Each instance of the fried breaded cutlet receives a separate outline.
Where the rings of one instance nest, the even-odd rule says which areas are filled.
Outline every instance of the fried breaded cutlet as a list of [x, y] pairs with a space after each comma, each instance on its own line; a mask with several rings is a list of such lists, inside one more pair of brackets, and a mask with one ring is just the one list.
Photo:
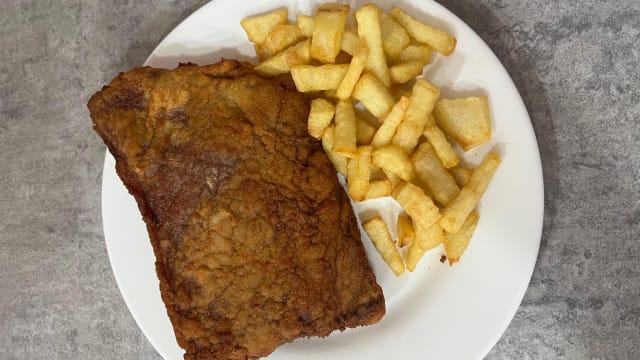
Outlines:
[[308, 101], [296, 90], [257, 76], [250, 66], [230, 59], [208, 66], [182, 66], [172, 70], [143, 67], [121, 74], [91, 98], [88, 105], [95, 128], [115, 158], [117, 173], [137, 202], [153, 245], [161, 293], [179, 345], [186, 350], [185, 359], [249, 359], [268, 355], [278, 346], [300, 337], [326, 336], [335, 330], [375, 323], [384, 315], [385, 305], [383, 295], [367, 260], [351, 205], [318, 141], [307, 135]]

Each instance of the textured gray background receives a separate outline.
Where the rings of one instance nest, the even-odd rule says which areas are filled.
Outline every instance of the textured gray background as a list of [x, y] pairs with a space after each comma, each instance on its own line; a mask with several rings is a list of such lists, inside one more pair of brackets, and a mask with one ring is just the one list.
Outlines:
[[[156, 359], [160, 358], [138, 329], [121, 298], [110, 269], [102, 235], [100, 189], [104, 145], [92, 131], [85, 104], [87, 98], [120, 71], [140, 65], [161, 38], [205, 1], [96, 1], [5, 1], [0, 1], [0, 359]], [[511, 74], [529, 110], [541, 149], [546, 193], [544, 230], [538, 263], [525, 299], [508, 329], [487, 359], [637, 359], [640, 355], [640, 94], [640, 3], [636, 0], [609, 1], [475, 0], [447, 0], [442, 3], [469, 24], [491, 46]]]

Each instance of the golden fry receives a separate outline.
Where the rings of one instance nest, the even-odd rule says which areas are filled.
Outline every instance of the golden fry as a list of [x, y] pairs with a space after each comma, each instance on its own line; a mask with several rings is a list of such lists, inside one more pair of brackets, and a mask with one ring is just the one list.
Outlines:
[[424, 229], [421, 225], [416, 225], [415, 232], [415, 238], [410, 246], [405, 259], [406, 266], [408, 271], [414, 271], [418, 262], [427, 251], [435, 248], [445, 241], [444, 233], [442, 228], [437, 222]]
[[345, 176], [347, 175], [347, 164], [348, 158], [342, 155], [336, 153], [332, 151], [333, 146], [335, 138], [335, 125], [330, 125], [324, 132], [322, 138], [322, 145], [323, 149], [334, 166], [337, 172]]
[[276, 26], [286, 24], [288, 13], [288, 9], [281, 9], [261, 15], [247, 17], [241, 21], [241, 25], [246, 33], [249, 41], [259, 44], [263, 44], [267, 36]]
[[429, 115], [440, 93], [438, 88], [426, 80], [419, 78], [413, 86], [409, 104], [403, 120], [398, 127], [396, 133], [393, 138], [392, 143], [401, 147], [407, 152], [411, 152], [417, 144], [419, 139], [422, 134]]
[[366, 63], [369, 53], [368, 49], [365, 42], [362, 42], [358, 47], [354, 53], [346, 73], [336, 91], [335, 96], [340, 99], [348, 99], [351, 95], [355, 86], [358, 81]]
[[402, 96], [399, 101], [395, 104], [386, 116], [382, 124], [376, 132], [371, 143], [376, 148], [390, 144], [398, 126], [401, 122], [409, 105], [409, 99], [403, 96]]
[[269, 33], [261, 47], [264, 55], [268, 58], [287, 48], [305, 39], [300, 31], [296, 26], [285, 24], [275, 26], [273, 30]]
[[422, 74], [424, 66], [421, 62], [413, 61], [411, 62], [399, 63], [389, 68], [392, 83], [404, 83], [409, 81]]
[[357, 140], [356, 129], [357, 131], [355, 114], [352, 102], [349, 100], [339, 100], [336, 106], [335, 119], [336, 128], [335, 129], [335, 138], [332, 150], [334, 152], [349, 157], [353, 157], [357, 155], [357, 149], [356, 144]]
[[351, 55], [353, 55], [358, 46], [359, 46], [360, 40], [356, 31], [349, 26], [345, 26], [345, 29], [343, 34], [341, 46], [341, 50]]
[[303, 92], [318, 91], [334, 89], [338, 87], [348, 68], [348, 65], [342, 65], [329, 64], [318, 66], [306, 65], [297, 65], [291, 67], [291, 74], [298, 91]]
[[425, 45], [409, 45], [402, 50], [398, 56], [398, 57], [393, 60], [397, 64], [415, 61], [420, 62], [424, 65], [430, 64], [431, 58], [431, 51], [429, 46]]
[[456, 45], [456, 39], [446, 32], [442, 30], [434, 28], [416, 20], [396, 6], [390, 12], [391, 15], [398, 23], [404, 27], [411, 37], [420, 42], [427, 45], [446, 56], [451, 54], [454, 50]]
[[386, 87], [380, 81], [374, 74], [364, 72], [356, 84], [353, 91], [353, 96], [356, 100], [360, 101], [365, 108], [373, 115], [378, 118], [385, 116], [396, 102], [394, 98]]
[[382, 147], [378, 148], [373, 151], [372, 160], [374, 165], [384, 170], [386, 174], [392, 174], [397, 176], [406, 181], [410, 181], [414, 175], [414, 171], [413, 166], [406, 152], [400, 147], [393, 145], [387, 145]]
[[472, 237], [479, 220], [479, 216], [476, 211], [472, 211], [464, 222], [460, 231], [456, 234], [452, 234], [445, 232], [444, 248], [450, 265], [459, 262], [459, 261], [466, 249]]
[[337, 4], [324, 4], [319, 7], [314, 18], [314, 25], [310, 51], [311, 57], [325, 63], [334, 63], [336, 57], [340, 51], [345, 23], [350, 9], [349, 5]]
[[459, 193], [460, 189], [453, 177], [442, 164], [437, 156], [428, 142], [424, 142], [418, 146], [411, 156], [412, 163], [413, 163], [416, 176], [420, 181], [427, 186], [436, 201], [445, 206], [451, 202]]
[[373, 137], [377, 130], [378, 129], [368, 121], [362, 118], [356, 114], [356, 135], [357, 143], [364, 145], [368, 145], [372, 142]]
[[389, 266], [396, 276], [399, 276], [405, 272], [405, 266], [399, 253], [393, 242], [385, 224], [379, 216], [366, 221], [363, 225], [363, 227], [369, 236], [378, 251], [384, 260]]
[[411, 183], [405, 182], [397, 183], [392, 192], [392, 196], [402, 207], [405, 211], [413, 220], [417, 236], [418, 228], [422, 229], [426, 229], [439, 220], [441, 216], [438, 208], [428, 196], [424, 192], [421, 188]]
[[448, 135], [458, 142], [466, 152], [470, 149], [487, 141], [491, 138], [491, 121], [487, 96], [472, 97], [461, 99], [443, 99], [438, 101], [435, 105], [433, 112], [434, 116], [439, 127]]
[[432, 147], [436, 154], [440, 159], [444, 167], [449, 169], [455, 166], [459, 163], [459, 158], [453, 149], [451, 144], [447, 139], [445, 135], [440, 128], [436, 125], [432, 115], [429, 115], [429, 119], [425, 128], [423, 134]]
[[311, 136], [317, 139], [321, 139], [322, 135], [331, 122], [335, 114], [335, 106], [327, 100], [322, 98], [316, 98], [311, 101], [308, 119], [308, 131]]
[[364, 6], [354, 13], [358, 27], [358, 36], [366, 42], [369, 50], [369, 54], [365, 68], [373, 73], [386, 87], [390, 87], [391, 84], [389, 72], [382, 44], [382, 38], [379, 20], [379, 10], [374, 4], [370, 4]]
[[371, 156], [372, 150], [371, 146], [361, 146], [357, 151], [356, 156], [348, 160], [347, 169], [347, 183], [348, 193], [354, 201], [365, 201], [370, 187], [369, 179], [371, 172]]
[[409, 36], [405, 29], [394, 20], [390, 15], [379, 9], [379, 20], [383, 47], [384, 51], [388, 58], [395, 59], [410, 42]]
[[370, 181], [369, 187], [368, 191], [366, 195], [366, 200], [383, 197], [391, 196], [392, 189], [391, 182], [387, 179], [376, 179]]
[[397, 220], [398, 242], [398, 246], [402, 248], [403, 247], [412, 243], [415, 238], [415, 233], [412, 221], [407, 215], [400, 214]]
[[473, 170], [465, 167], [461, 165], [457, 165], [449, 169], [449, 171], [455, 179], [459, 187], [463, 187], [467, 183], [473, 172]]
[[297, 23], [298, 27], [303, 35], [307, 37], [311, 37], [313, 33], [314, 27], [314, 19], [312, 16], [304, 15], [298, 15], [297, 18]]

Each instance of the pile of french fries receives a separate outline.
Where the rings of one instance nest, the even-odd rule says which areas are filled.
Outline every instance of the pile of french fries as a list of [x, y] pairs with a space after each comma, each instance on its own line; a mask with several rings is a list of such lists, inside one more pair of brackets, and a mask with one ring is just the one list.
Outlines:
[[322, 141], [322, 146], [338, 172], [346, 177], [349, 196], [357, 202], [391, 195], [405, 210], [397, 219], [397, 240], [393, 239], [384, 221], [378, 216], [364, 222], [363, 227], [379, 252], [394, 273], [399, 276], [407, 270], [413, 272], [424, 253], [443, 244], [450, 265], [458, 262], [468, 245], [479, 219], [475, 208], [501, 161], [496, 153], [490, 152], [475, 170], [460, 165], [460, 159], [449, 139], [454, 140], [465, 152], [491, 139], [491, 121], [487, 96], [440, 100], [440, 88], [420, 76], [431, 61], [432, 50], [447, 57], [455, 50], [456, 39], [446, 32], [422, 23], [396, 6], [387, 13], [373, 4], [366, 5], [355, 11], [353, 24], [349, 20], [350, 6], [343, 4], [324, 4], [317, 7], [314, 16], [297, 15], [297, 23], [287, 23], [288, 11], [284, 9], [246, 18], [240, 22], [248, 37], [254, 44], [259, 63], [254, 70], [268, 77], [290, 74], [298, 90], [312, 97], [308, 122], [308, 134]]

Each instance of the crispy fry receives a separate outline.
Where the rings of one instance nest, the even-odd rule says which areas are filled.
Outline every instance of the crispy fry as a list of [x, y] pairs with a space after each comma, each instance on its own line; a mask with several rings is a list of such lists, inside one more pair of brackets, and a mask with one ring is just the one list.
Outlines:
[[288, 9], [280, 9], [282, 10], [277, 10], [261, 15], [247, 17], [241, 21], [241, 25], [246, 33], [249, 40], [254, 43], [261, 44], [264, 42], [268, 34], [278, 25], [286, 24], [288, 13]]
[[332, 150], [335, 138], [335, 125], [330, 125], [324, 132], [322, 138], [322, 146], [325, 152], [332, 163], [337, 172], [345, 176], [347, 175], [347, 163], [348, 159], [342, 155], [333, 152]]
[[383, 47], [385, 54], [392, 59], [398, 56], [401, 52], [410, 42], [409, 36], [405, 29], [394, 20], [390, 15], [379, 9], [379, 20]]
[[450, 142], [447, 139], [445, 135], [440, 128], [436, 125], [432, 115], [429, 115], [429, 119], [425, 128], [423, 134], [432, 147], [436, 154], [440, 159], [445, 168], [451, 168], [455, 166], [459, 163], [459, 158], [453, 149]]
[[415, 147], [424, 130], [424, 126], [428, 119], [428, 115], [432, 110], [440, 93], [438, 88], [426, 80], [422, 79], [418, 79], [412, 89], [409, 105], [405, 114], [404, 118], [398, 127], [396, 133], [393, 138], [392, 143], [401, 147], [407, 152], [411, 152]]
[[410, 246], [405, 259], [406, 266], [408, 271], [412, 271], [416, 269], [417, 264], [426, 251], [430, 250], [442, 244], [445, 240], [444, 232], [441, 226], [436, 222], [426, 228], [416, 224], [415, 233], [415, 238]]
[[418, 21], [402, 10], [395, 6], [390, 12], [391, 16], [401, 25], [404, 27], [411, 37], [420, 42], [427, 45], [446, 56], [451, 54], [454, 50], [456, 45], [456, 39], [443, 30], [437, 29]]
[[341, 46], [341, 50], [351, 55], [353, 55], [358, 46], [359, 46], [360, 40], [356, 31], [352, 27], [346, 26], [343, 34]]
[[352, 102], [349, 100], [339, 100], [336, 106], [335, 119], [336, 128], [335, 129], [335, 138], [332, 151], [347, 157], [353, 157], [357, 155], [356, 140], [357, 142], [356, 127], [356, 121], [355, 114]]
[[351, 95], [355, 86], [358, 81], [366, 63], [369, 53], [369, 51], [365, 42], [362, 41], [354, 53], [346, 73], [336, 91], [335, 96], [340, 99], [348, 99]]
[[386, 116], [382, 124], [375, 134], [371, 143], [376, 148], [390, 144], [398, 126], [402, 120], [409, 105], [409, 99], [403, 96], [402, 96], [399, 101], [395, 104]]
[[424, 65], [421, 62], [413, 61], [411, 62], [399, 63], [389, 68], [392, 83], [404, 83], [409, 81], [422, 74]]
[[382, 219], [378, 216], [366, 221], [363, 225], [363, 227], [369, 236], [378, 251], [384, 260], [389, 266], [396, 276], [399, 276], [405, 272], [405, 266], [401, 257], [390, 236], [386, 226]]
[[370, 181], [369, 187], [368, 191], [366, 195], [366, 200], [383, 197], [391, 196], [392, 189], [391, 182], [387, 179], [376, 179]]
[[372, 142], [373, 137], [377, 130], [378, 129], [368, 121], [364, 119], [356, 114], [356, 135], [357, 143], [364, 145], [368, 145]]
[[[309, 62], [308, 53], [309, 40], [304, 40], [282, 51], [254, 67], [254, 70], [265, 76], [275, 76], [287, 73], [290, 71], [290, 66], [305, 64]], [[305, 59], [305, 51], [307, 55]]]
[[412, 161], [417, 179], [428, 187], [435, 200], [445, 206], [451, 202], [459, 193], [460, 189], [453, 177], [442, 164], [437, 156], [428, 142], [421, 143], [411, 156]]
[[369, 50], [369, 54], [365, 68], [373, 73], [386, 87], [390, 87], [391, 83], [388, 66], [387, 65], [382, 43], [382, 38], [379, 20], [379, 10], [373, 3], [362, 7], [354, 14], [356, 19], [357, 25], [358, 36], [366, 42]]
[[386, 115], [395, 103], [395, 100], [388, 90], [374, 74], [364, 72], [356, 84], [353, 91], [353, 96], [356, 100], [360, 101], [365, 108], [372, 114], [378, 118], [380, 118]]
[[329, 64], [318, 66], [304, 65], [291, 66], [291, 74], [298, 91], [303, 92], [317, 91], [335, 89], [338, 87], [348, 68], [348, 65], [342, 65]]
[[405, 211], [413, 220], [417, 236], [418, 229], [426, 229], [439, 220], [441, 216], [438, 208], [428, 196], [424, 192], [421, 188], [411, 183], [405, 182], [401, 182], [396, 185], [393, 190], [392, 193], [393, 198], [400, 204]]
[[388, 174], [396, 175], [405, 181], [409, 181], [413, 178], [414, 174], [413, 166], [406, 152], [400, 147], [393, 145], [388, 145], [378, 148], [373, 151], [372, 160], [374, 165], [384, 170]]
[[436, 102], [433, 112], [434, 116], [439, 127], [448, 135], [458, 142], [466, 152], [470, 149], [487, 141], [491, 138], [491, 131], [489, 106], [487, 97], [482, 96], [480, 97], [470, 97], [462, 99], [443, 99]]
[[361, 146], [357, 151], [356, 156], [348, 160], [347, 169], [347, 181], [348, 193], [354, 201], [362, 201], [366, 200], [366, 197], [370, 188], [369, 180], [371, 172], [371, 156], [372, 150], [371, 146]]
[[418, 61], [425, 65], [429, 64], [431, 60], [431, 51], [429, 46], [425, 45], [409, 45], [402, 50], [398, 56], [394, 59], [394, 63], [398, 64], [408, 62]]
[[398, 246], [401, 248], [412, 243], [415, 238], [415, 233], [412, 221], [407, 215], [400, 214], [397, 220]]
[[272, 31], [268, 34], [263, 43], [261, 49], [264, 55], [268, 58], [287, 48], [305, 39], [300, 31], [296, 26], [285, 24], [280, 25], [276, 25]]
[[297, 21], [298, 27], [303, 35], [307, 37], [311, 37], [313, 33], [314, 27], [314, 19], [312, 16], [304, 15], [298, 15], [297, 17]]
[[331, 122], [335, 114], [335, 106], [327, 100], [322, 98], [316, 98], [311, 101], [308, 119], [308, 131], [311, 136], [317, 139], [321, 139], [324, 132]]
[[473, 171], [474, 170], [466, 168], [460, 164], [449, 169], [449, 171], [455, 179], [459, 187], [463, 187], [468, 181]]
[[442, 211], [442, 217], [439, 222], [442, 227], [448, 232], [454, 234], [458, 233], [462, 227], [467, 217], [476, 206], [486, 189], [493, 175], [497, 169], [501, 161], [500, 157], [495, 152], [490, 152], [485, 157], [477, 169], [474, 170], [466, 185], [461, 190], [458, 196], [449, 203]]
[[479, 216], [476, 211], [472, 211], [464, 222], [460, 231], [456, 234], [445, 232], [444, 247], [450, 266], [459, 261], [466, 249], [472, 237], [479, 220]]
[[315, 17], [310, 51], [311, 57], [325, 63], [334, 63], [335, 59], [339, 52], [341, 47], [343, 34], [347, 16], [350, 8], [349, 5], [339, 4], [323, 4], [317, 9]]

